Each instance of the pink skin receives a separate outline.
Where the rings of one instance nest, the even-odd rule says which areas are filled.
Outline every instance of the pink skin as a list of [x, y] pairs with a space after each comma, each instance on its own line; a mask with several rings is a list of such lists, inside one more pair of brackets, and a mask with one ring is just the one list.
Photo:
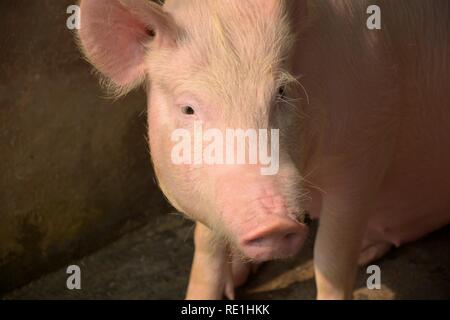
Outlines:
[[237, 240], [236, 244], [242, 253], [256, 261], [263, 261], [292, 256], [298, 251], [304, 241], [307, 234], [307, 228], [303, 223], [298, 223], [292, 215], [300, 209], [286, 207], [286, 199], [280, 194], [274, 194], [274, 190], [278, 189], [274, 184], [278, 181], [273, 177], [273, 182], [267, 177], [256, 174], [251, 177], [246, 177], [249, 169], [245, 168], [230, 168], [236, 175], [227, 175], [217, 181], [219, 192], [216, 197], [217, 204], [223, 211], [223, 220], [225, 224], [230, 226], [231, 231]]
[[[433, 7], [397, 1], [384, 5], [383, 14], [396, 28], [373, 32], [365, 28], [365, 1], [324, 1], [309, 9], [306, 1], [275, 0], [257, 1], [167, 0], [164, 8], [144, 0], [83, 0], [82, 5], [82, 28], [79, 34], [81, 46], [87, 58], [107, 80], [118, 96], [147, 81], [150, 148], [155, 169], [161, 188], [176, 208], [198, 222], [195, 234], [196, 247], [187, 298], [234, 298], [234, 286], [244, 282], [250, 271], [250, 266], [238, 260], [241, 255], [256, 261], [263, 261], [295, 255], [303, 244], [308, 228], [294, 217], [306, 210], [321, 220], [314, 251], [317, 290], [319, 299], [350, 299], [358, 263], [366, 263], [383, 255], [390, 247], [414, 240], [450, 222], [450, 203], [447, 196], [450, 190], [450, 150], [441, 146], [449, 144], [450, 117], [448, 87], [449, 71], [446, 21], [438, 13], [449, 9], [444, 1]], [[258, 165], [173, 165], [170, 156], [173, 143], [169, 137], [176, 128], [192, 129], [193, 121], [203, 121], [205, 128], [281, 128], [284, 134], [281, 142], [279, 174], [272, 176], [260, 176]], [[437, 29], [424, 28], [408, 20], [410, 10], [421, 11], [423, 16], [433, 17]], [[303, 75], [300, 86], [285, 85], [286, 74]], [[279, 103], [280, 87], [285, 88], [291, 101]], [[185, 106], [191, 106], [195, 114], [184, 114]], [[388, 47], [387, 38], [395, 45], [395, 50]], [[156, 36], [151, 39], [147, 29], [152, 29]], [[294, 30], [300, 31], [294, 46]], [[413, 44], [418, 51], [411, 51], [408, 44]]]

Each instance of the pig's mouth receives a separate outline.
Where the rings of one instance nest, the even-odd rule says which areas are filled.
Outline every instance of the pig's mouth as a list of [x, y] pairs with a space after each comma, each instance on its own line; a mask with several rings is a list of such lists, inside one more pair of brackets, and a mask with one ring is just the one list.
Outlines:
[[296, 255], [302, 246], [308, 234], [308, 226], [310, 222], [310, 218], [307, 210], [296, 214], [290, 214], [283, 216], [273, 216], [268, 219], [266, 223], [260, 225], [247, 232], [241, 237], [239, 237], [237, 245], [239, 251], [248, 259], [255, 262], [261, 262], [278, 259], [288, 258]]

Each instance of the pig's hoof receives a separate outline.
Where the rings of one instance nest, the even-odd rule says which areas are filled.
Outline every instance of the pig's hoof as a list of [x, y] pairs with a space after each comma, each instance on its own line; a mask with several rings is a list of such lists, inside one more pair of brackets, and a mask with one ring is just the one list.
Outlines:
[[374, 243], [364, 247], [360, 254], [358, 261], [359, 266], [360, 265], [366, 265], [377, 259], [381, 258], [384, 255], [391, 249], [393, 245], [387, 242], [380, 242], [378, 243]]

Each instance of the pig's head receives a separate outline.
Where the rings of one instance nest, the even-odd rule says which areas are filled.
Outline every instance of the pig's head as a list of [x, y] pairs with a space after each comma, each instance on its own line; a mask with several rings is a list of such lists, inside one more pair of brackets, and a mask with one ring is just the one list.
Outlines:
[[[110, 88], [119, 96], [144, 83], [148, 92], [148, 114], [150, 149], [159, 184], [167, 197], [178, 210], [210, 227], [248, 258], [260, 261], [291, 256], [299, 250], [307, 234], [307, 228], [302, 220], [304, 213], [301, 200], [304, 196], [298, 161], [292, 161], [298, 148], [301, 120], [294, 102], [297, 98], [296, 81], [290, 72], [289, 58], [293, 43], [292, 21], [293, 4], [280, 0], [232, 0], [228, 1], [200, 0], [166, 1], [164, 7], [146, 0], [82, 0], [81, 5], [81, 28], [79, 35], [81, 46], [87, 58], [105, 78]], [[173, 154], [174, 146], [173, 133], [181, 128], [195, 139], [194, 127], [200, 123], [204, 132], [214, 128], [216, 134], [225, 136], [226, 129], [280, 129], [279, 169], [271, 175], [262, 175], [262, 163], [235, 164], [218, 162], [212, 163], [174, 163]], [[244, 144], [244, 149], [250, 150], [250, 142]], [[270, 146], [274, 143], [273, 136], [269, 135]], [[189, 152], [197, 152], [194, 146]]]

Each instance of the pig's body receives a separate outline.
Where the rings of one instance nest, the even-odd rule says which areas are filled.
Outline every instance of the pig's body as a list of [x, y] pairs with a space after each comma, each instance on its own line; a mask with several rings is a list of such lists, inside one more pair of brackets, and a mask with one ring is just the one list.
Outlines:
[[[326, 183], [327, 176], [323, 175], [317, 163], [345, 150], [344, 159], [353, 160], [352, 153], [364, 152], [372, 143], [377, 149], [390, 148], [389, 144], [396, 146], [387, 155], [389, 160], [380, 189], [376, 196], [374, 211], [369, 221], [365, 244], [386, 243], [397, 246], [417, 239], [450, 222], [450, 51], [449, 6], [442, 2], [432, 7], [424, 1], [381, 1], [382, 30], [368, 32], [364, 27], [366, 15], [361, 14], [368, 6], [364, 1], [346, 6], [323, 1], [311, 7], [310, 26], [305, 29], [297, 51], [297, 73], [303, 75], [301, 82], [305, 88], [310, 102], [308, 108], [314, 117], [314, 110], [321, 110], [317, 117], [324, 117], [323, 110], [333, 124], [329, 126], [322, 138], [327, 146], [315, 154], [306, 171], [315, 169], [310, 180], [319, 187]], [[315, 218], [320, 218], [321, 192], [313, 191], [310, 211]], [[365, 92], [365, 97], [354, 97], [358, 91]], [[361, 145], [357, 144], [362, 134], [365, 138]], [[349, 114], [353, 114], [355, 118], [348, 122]], [[377, 122], [370, 122], [375, 116]], [[339, 165], [332, 170], [340, 170]], [[368, 82], [372, 88], [366, 87]]]
[[[391, 248], [416, 239], [450, 222], [450, 30], [449, 26], [450, 6], [448, 0], [380, 0], [382, 30], [368, 30], [366, 9], [374, 2], [363, 0], [306, 1], [302, 0], [166, 0], [164, 8], [146, 0], [82, 0], [82, 26], [79, 34], [82, 48], [87, 57], [120, 95], [145, 82], [148, 93], [150, 150], [159, 183], [167, 197], [178, 210], [198, 221], [195, 236], [196, 248], [187, 298], [222, 298], [224, 291], [232, 297], [233, 284], [244, 281], [249, 268], [241, 262], [229, 267], [227, 257], [242, 255], [257, 262], [291, 256], [298, 252], [306, 236], [308, 228], [303, 219], [305, 210], [320, 220], [314, 251], [314, 259], [318, 298], [335, 299], [350, 298], [358, 263], [368, 262], [381, 256]], [[176, 164], [171, 159], [172, 133], [180, 128], [192, 134], [195, 121], [202, 121], [204, 128], [281, 129], [280, 170], [275, 176], [261, 176], [260, 165], [236, 165], [220, 164], [195, 166], [190, 163]]]

